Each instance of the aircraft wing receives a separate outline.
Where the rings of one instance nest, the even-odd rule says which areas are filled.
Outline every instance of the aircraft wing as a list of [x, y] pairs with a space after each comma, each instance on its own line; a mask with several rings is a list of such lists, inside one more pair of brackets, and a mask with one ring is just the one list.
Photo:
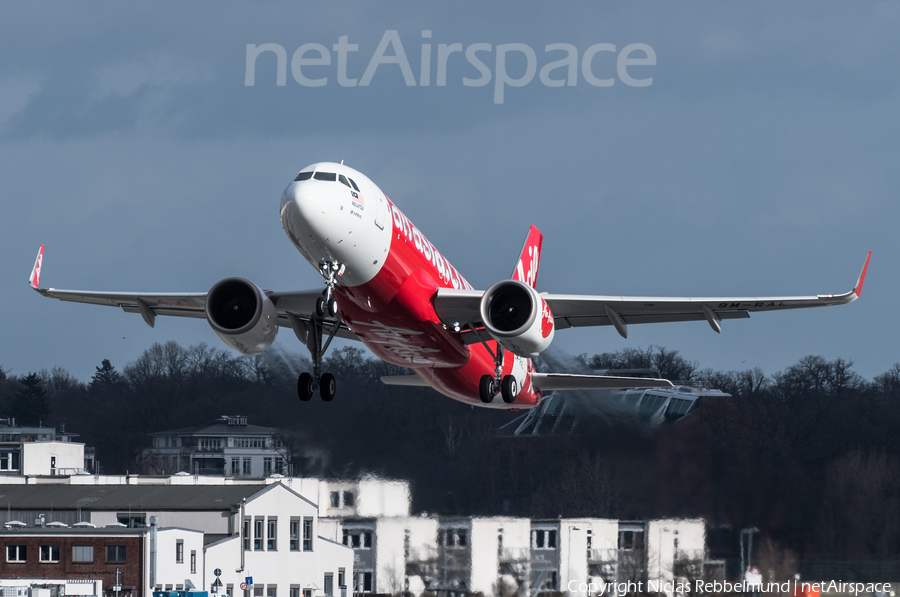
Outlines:
[[[714, 331], [721, 332], [721, 320], [749, 318], [751, 312], [806, 308], [846, 304], [856, 300], [860, 295], [871, 255], [870, 251], [854, 289], [843, 294], [779, 297], [647, 297], [569, 295], [541, 293], [553, 313], [556, 330], [575, 327], [613, 325], [620, 335], [627, 338], [627, 325], [634, 324], [686, 321], [707, 321]], [[436, 311], [442, 322], [448, 325], [460, 324], [463, 340], [470, 343], [480, 342], [480, 336], [471, 330], [481, 328], [479, 308], [483, 291], [439, 289], [433, 300]]]
[[[119, 307], [126, 313], [139, 313], [148, 325], [154, 328], [156, 316], [161, 315], [206, 319], [205, 309], [207, 293], [160, 293], [65, 290], [39, 287], [40, 276], [44, 246], [42, 244], [29, 280], [32, 288], [44, 296], [64, 301]], [[323, 295], [321, 289], [312, 290], [280, 292], [264, 291], [276, 306], [279, 326], [293, 328], [303, 342], [312, 315], [315, 311], [315, 301]], [[347, 339], [358, 340], [357, 336], [342, 323], [335, 335]]]
[[627, 389], [638, 388], [670, 388], [675, 386], [670, 381], [663, 379], [571, 374], [540, 373], [536, 372], [531, 374], [533, 385], [537, 388], [544, 391], [561, 390]]

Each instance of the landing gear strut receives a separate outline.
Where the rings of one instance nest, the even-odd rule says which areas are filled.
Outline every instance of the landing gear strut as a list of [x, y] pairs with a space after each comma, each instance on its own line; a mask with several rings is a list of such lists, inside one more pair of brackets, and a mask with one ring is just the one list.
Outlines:
[[498, 391], [504, 402], [509, 404], [514, 402], [519, 390], [516, 378], [512, 375], [502, 376], [503, 349], [498, 343], [495, 354], [486, 343], [482, 340], [485, 347], [494, 358], [495, 370], [493, 376], [488, 374], [483, 375], [479, 382], [479, 395], [483, 403], [491, 403]]
[[323, 401], [332, 401], [336, 392], [336, 380], [332, 373], [321, 373], [323, 356], [340, 327], [341, 320], [333, 293], [337, 279], [341, 277], [345, 270], [344, 266], [336, 261], [320, 263], [320, 272], [326, 280], [326, 290], [316, 302], [315, 312], [311, 316], [307, 325], [305, 341], [313, 364], [313, 373], [303, 372], [298, 378], [298, 396], [301, 401], [309, 401], [317, 389]]

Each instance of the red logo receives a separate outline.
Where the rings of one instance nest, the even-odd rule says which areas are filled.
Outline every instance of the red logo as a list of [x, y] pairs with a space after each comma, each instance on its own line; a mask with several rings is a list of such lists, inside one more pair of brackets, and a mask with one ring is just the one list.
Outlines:
[[547, 338], [553, 330], [554, 322], [552, 313], [547, 303], [542, 298], [542, 317], [541, 330], [543, 338]]

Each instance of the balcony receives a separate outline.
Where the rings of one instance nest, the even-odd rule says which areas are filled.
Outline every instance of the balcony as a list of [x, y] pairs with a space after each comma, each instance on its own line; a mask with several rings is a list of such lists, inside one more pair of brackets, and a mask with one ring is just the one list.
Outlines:
[[590, 549], [587, 553], [588, 562], [593, 563], [615, 563], [618, 559], [618, 549]]
[[529, 561], [531, 557], [531, 552], [530, 548], [502, 548], [498, 553], [498, 558], [501, 563], [508, 562], [518, 562]]

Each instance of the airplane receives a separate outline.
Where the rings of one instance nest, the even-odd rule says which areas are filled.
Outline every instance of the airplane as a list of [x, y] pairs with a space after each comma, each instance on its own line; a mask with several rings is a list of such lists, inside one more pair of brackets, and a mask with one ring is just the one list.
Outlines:
[[313, 371], [299, 374], [297, 392], [300, 400], [309, 401], [317, 391], [325, 402], [333, 400], [336, 390], [335, 375], [322, 371], [323, 356], [335, 337], [361, 341], [381, 360], [413, 369], [414, 375], [382, 377], [384, 384], [406, 386], [428, 386], [451, 398], [471, 405], [502, 409], [526, 409], [538, 406], [544, 392], [560, 390], [673, 387], [669, 380], [538, 372], [532, 361], [551, 344], [557, 330], [588, 326], [611, 326], [626, 339], [628, 325], [682, 321], [704, 321], [719, 334], [723, 320], [747, 318], [754, 312], [849, 304], [860, 296], [871, 252], [852, 291], [840, 294], [787, 297], [690, 298], [565, 295], [539, 292], [536, 285], [544, 237], [533, 225], [510, 277], [483, 290], [475, 289], [367, 176], [341, 163], [321, 162], [303, 168], [282, 192], [279, 217], [290, 242], [324, 279], [324, 288], [300, 291], [268, 291], [243, 278], [225, 278], [201, 293], [148, 293], [57, 290], [39, 287], [44, 245], [40, 247], [29, 282], [42, 295], [61, 300], [119, 307], [129, 313], [139, 313], [152, 328], [158, 315], [203, 318], [227, 345], [246, 355], [259, 355], [273, 343], [280, 327], [289, 327], [310, 352]]

